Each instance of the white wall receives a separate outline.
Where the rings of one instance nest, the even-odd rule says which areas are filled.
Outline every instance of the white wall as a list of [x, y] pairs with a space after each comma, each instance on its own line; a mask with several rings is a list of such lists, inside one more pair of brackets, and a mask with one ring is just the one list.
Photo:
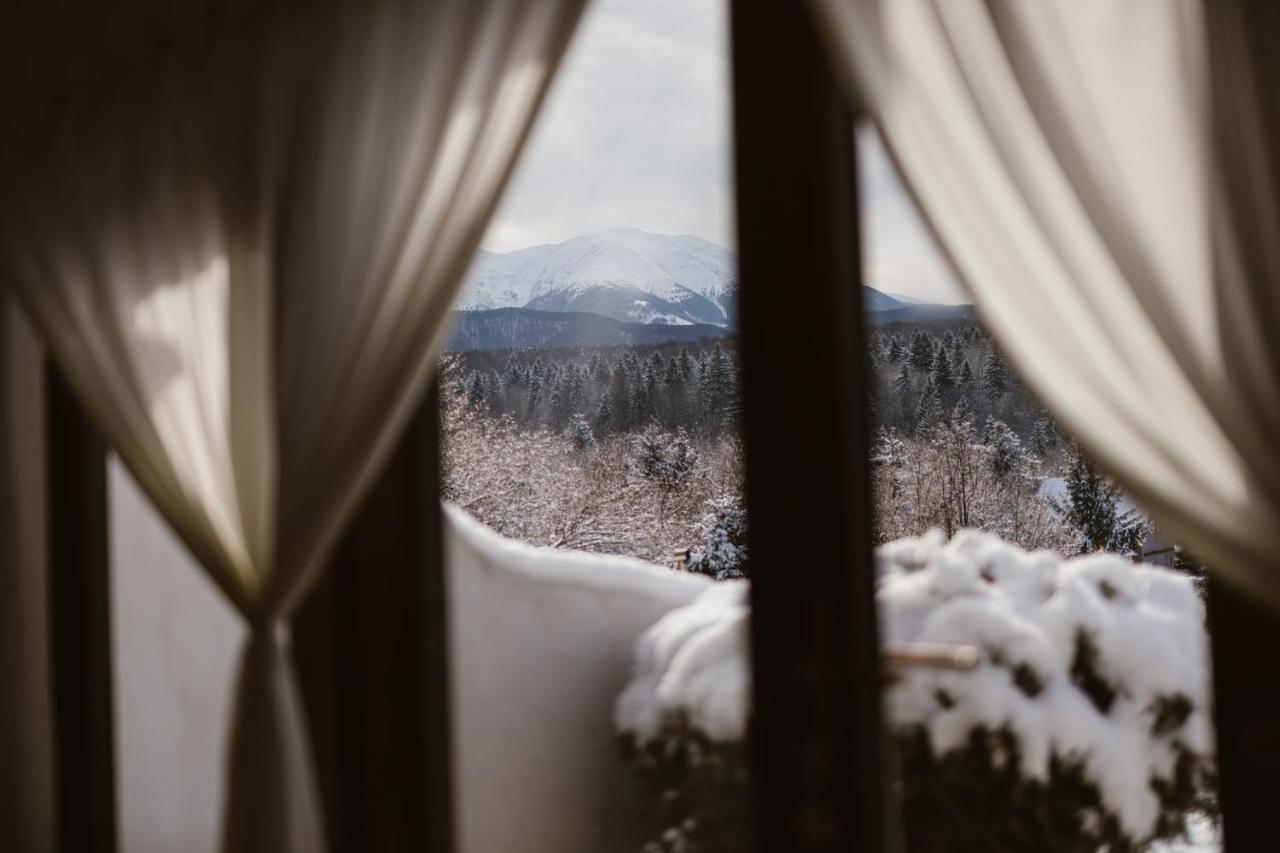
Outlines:
[[448, 547], [453, 675], [459, 835], [461, 853], [609, 853], [639, 850], [643, 836], [638, 814], [642, 803], [634, 775], [621, 759], [612, 721], [615, 701], [629, 679], [634, 640], [671, 608], [690, 602], [712, 583], [706, 578], [653, 567], [636, 561], [531, 548], [502, 540], [450, 506]]
[[[462, 853], [596, 853], [639, 849], [639, 789], [620, 757], [612, 726], [613, 705], [628, 678], [633, 640], [666, 611], [694, 599], [710, 581], [627, 560], [537, 550], [503, 541], [452, 508], [447, 515], [459, 835]], [[110, 471], [113, 644], [121, 849], [130, 853], [215, 851], [222, 803], [221, 774], [235, 653], [244, 635], [240, 622], [151, 508], [117, 460]]]
[[127, 853], [177, 852], [214, 853], [218, 845], [218, 822], [223, 804], [221, 778], [236, 653], [245, 633], [241, 619], [211, 584], [136, 485], [114, 454], [109, 465], [108, 503], [110, 515], [113, 682], [115, 710], [119, 848]]

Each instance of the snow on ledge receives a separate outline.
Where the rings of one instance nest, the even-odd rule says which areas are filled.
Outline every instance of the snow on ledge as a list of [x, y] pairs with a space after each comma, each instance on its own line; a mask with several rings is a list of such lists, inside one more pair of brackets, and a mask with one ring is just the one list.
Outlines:
[[[977, 669], [966, 672], [908, 668], [886, 692], [886, 711], [894, 727], [924, 726], [938, 753], [962, 746], [973, 727], [1009, 728], [1020, 742], [1023, 773], [1046, 779], [1052, 755], [1077, 759], [1132, 838], [1150, 836], [1160, 808], [1148, 780], [1171, 775], [1179, 744], [1199, 757], [1211, 755], [1213, 746], [1208, 705], [1208, 650], [1202, 602], [1190, 577], [1103, 554], [1066, 560], [1048, 552], [1028, 553], [989, 534], [965, 530], [948, 542], [938, 531], [884, 545], [877, 554], [878, 598], [882, 636], [886, 644], [917, 642], [973, 645], [981, 652]], [[658, 737], [664, 719], [679, 712], [713, 741], [741, 740], [749, 713], [746, 583], [733, 581], [708, 590], [698, 600], [663, 617], [636, 642], [633, 678], [614, 708], [617, 728], [644, 741]], [[1092, 668], [1105, 686], [1086, 689], [1079, 662], [1082, 636], [1094, 652]]]
[[445, 502], [443, 506], [448, 525], [458, 542], [491, 568], [530, 580], [571, 585], [589, 589], [635, 593], [646, 597], [669, 600], [673, 606], [687, 603], [693, 597], [708, 589], [714, 583], [705, 576], [666, 569], [637, 559], [530, 545], [503, 537], [483, 525], [454, 504]]

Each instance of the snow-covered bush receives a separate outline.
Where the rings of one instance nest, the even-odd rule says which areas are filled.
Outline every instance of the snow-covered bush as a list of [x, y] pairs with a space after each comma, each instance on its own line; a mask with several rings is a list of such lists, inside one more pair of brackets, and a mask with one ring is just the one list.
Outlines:
[[[987, 534], [965, 530], [948, 542], [937, 532], [888, 544], [878, 551], [878, 597], [884, 642], [966, 644], [979, 650], [980, 665], [966, 672], [911, 668], [897, 672], [885, 695], [888, 724], [902, 769], [904, 824], [910, 849], [1080, 851], [1148, 849], [1155, 841], [1181, 836], [1191, 819], [1213, 812], [1214, 771], [1208, 701], [1207, 645], [1202, 601], [1188, 576], [1099, 554], [1065, 561], [1047, 552], [1029, 553]], [[652, 851], [746, 851], [744, 741], [749, 713], [746, 583], [721, 584], [655, 624], [636, 644], [634, 678], [618, 701], [616, 721], [629, 754], [661, 800]]]
[[592, 429], [585, 416], [580, 413], [574, 413], [565, 432], [576, 450], [585, 450], [595, 447], [597, 443]]
[[665, 491], [674, 491], [686, 482], [696, 466], [698, 455], [684, 429], [677, 429], [674, 433], [666, 432], [655, 422], [651, 422], [644, 430], [632, 438], [635, 470], [644, 478], [656, 484]]
[[712, 510], [698, 524], [703, 537], [702, 547], [694, 552], [687, 566], [688, 571], [709, 575], [718, 580], [729, 580], [748, 576], [747, 512], [740, 498], [735, 493], [714, 498], [707, 502]]

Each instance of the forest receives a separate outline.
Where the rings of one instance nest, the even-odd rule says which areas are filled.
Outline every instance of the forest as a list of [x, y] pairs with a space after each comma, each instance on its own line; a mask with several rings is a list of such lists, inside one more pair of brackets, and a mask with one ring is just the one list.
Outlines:
[[[722, 577], [749, 575], [738, 386], [739, 360], [731, 337], [635, 346], [476, 351], [448, 354], [442, 370], [445, 495], [500, 533], [536, 544], [629, 555]], [[1048, 549], [1067, 556], [1099, 550], [1137, 555], [1149, 524], [1083, 456], [1011, 372], [1003, 356], [975, 322], [953, 321], [928, 325], [902, 324], [873, 330], [868, 343], [867, 390], [878, 436], [872, 449], [877, 544], [939, 527], [948, 537], [963, 528], [981, 528], [1028, 549]], [[1063, 497], [1046, 497], [1041, 492], [1047, 477], [1065, 480]], [[803, 424], [796, 424], [796, 441], [803, 440]]]

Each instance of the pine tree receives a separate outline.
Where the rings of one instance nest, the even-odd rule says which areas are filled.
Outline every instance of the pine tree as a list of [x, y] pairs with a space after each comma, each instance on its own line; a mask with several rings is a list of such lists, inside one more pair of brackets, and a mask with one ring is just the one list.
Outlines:
[[995, 399], [1010, 389], [1011, 382], [1009, 374], [1002, 358], [997, 350], [993, 348], [988, 351], [983, 368], [983, 392], [991, 399]]
[[559, 428], [566, 420], [568, 412], [568, 404], [565, 391], [565, 383], [558, 373], [552, 375], [550, 380], [549, 405], [549, 413], [552, 429]]
[[482, 375], [477, 371], [473, 371], [467, 381], [466, 388], [466, 392], [468, 403], [473, 406], [477, 406], [484, 400], [485, 394], [485, 384]]
[[627, 431], [634, 422], [632, 416], [631, 407], [632, 397], [627, 373], [623, 365], [618, 365], [613, 372], [609, 392], [606, 399], [610, 402], [611, 417], [613, 428], [617, 431]]
[[942, 425], [943, 421], [943, 411], [937, 389], [930, 378], [926, 383], [916, 407], [916, 427], [918, 431], [923, 432]]
[[950, 361], [945, 346], [939, 345], [934, 355], [933, 365], [931, 375], [931, 380], [940, 395], [945, 395], [955, 387]]
[[677, 359], [671, 359], [666, 365], [663, 377], [663, 383], [666, 389], [671, 392], [682, 390], [684, 383], [684, 379]]
[[636, 457], [634, 465], [642, 477], [655, 483], [664, 491], [671, 491], [682, 485], [693, 471], [697, 461], [697, 454], [682, 428], [673, 434], [665, 433], [657, 423], [652, 421], [632, 439]]
[[722, 347], [717, 342], [706, 363], [699, 391], [700, 400], [707, 426], [714, 432], [725, 427], [730, 413], [729, 407], [732, 401], [732, 382], [731, 369]]
[[681, 376], [685, 385], [688, 385], [693, 378], [695, 367], [694, 361], [689, 352], [687, 346], [682, 346], [679, 352], [677, 359]]
[[1104, 549], [1130, 556], [1138, 553], [1146, 533], [1146, 523], [1132, 510], [1122, 513], [1119, 508], [1119, 490], [1113, 483], [1087, 461], [1077, 448], [1073, 448], [1073, 454], [1066, 480], [1068, 495], [1066, 518], [1082, 537], [1082, 554]]
[[1033, 430], [1033, 446], [1036, 454], [1043, 457], [1058, 444], [1058, 437], [1051, 419], [1047, 416], [1038, 417]]
[[908, 358], [908, 362], [912, 369], [923, 372], [929, 371], [932, 366], [934, 348], [931, 336], [923, 330], [917, 330], [914, 334], [911, 341]]
[[904, 360], [893, 385], [894, 390], [904, 398], [909, 395], [912, 389], [912, 379], [910, 365]]
[[527, 401], [527, 415], [532, 419], [542, 398], [542, 382], [540, 377], [535, 373], [530, 377]]
[[603, 433], [609, 431], [613, 426], [614, 414], [612, 405], [608, 396], [602, 397], [595, 414], [595, 419], [596, 429]]
[[959, 376], [959, 387], [967, 392], [973, 389], [975, 382], [975, 378], [973, 370], [967, 359], [962, 361]]
[[983, 443], [990, 451], [989, 460], [992, 472], [999, 477], [1022, 471], [1029, 461], [1020, 440], [1015, 432], [1005, 422], [989, 416], [984, 430]]
[[513, 354], [508, 357], [504, 371], [507, 386], [519, 386], [523, 384], [524, 375], [522, 366]]
[[889, 339], [887, 350], [887, 358], [890, 363], [897, 364], [903, 361], [906, 356], [906, 349], [900, 336], [895, 332]]

